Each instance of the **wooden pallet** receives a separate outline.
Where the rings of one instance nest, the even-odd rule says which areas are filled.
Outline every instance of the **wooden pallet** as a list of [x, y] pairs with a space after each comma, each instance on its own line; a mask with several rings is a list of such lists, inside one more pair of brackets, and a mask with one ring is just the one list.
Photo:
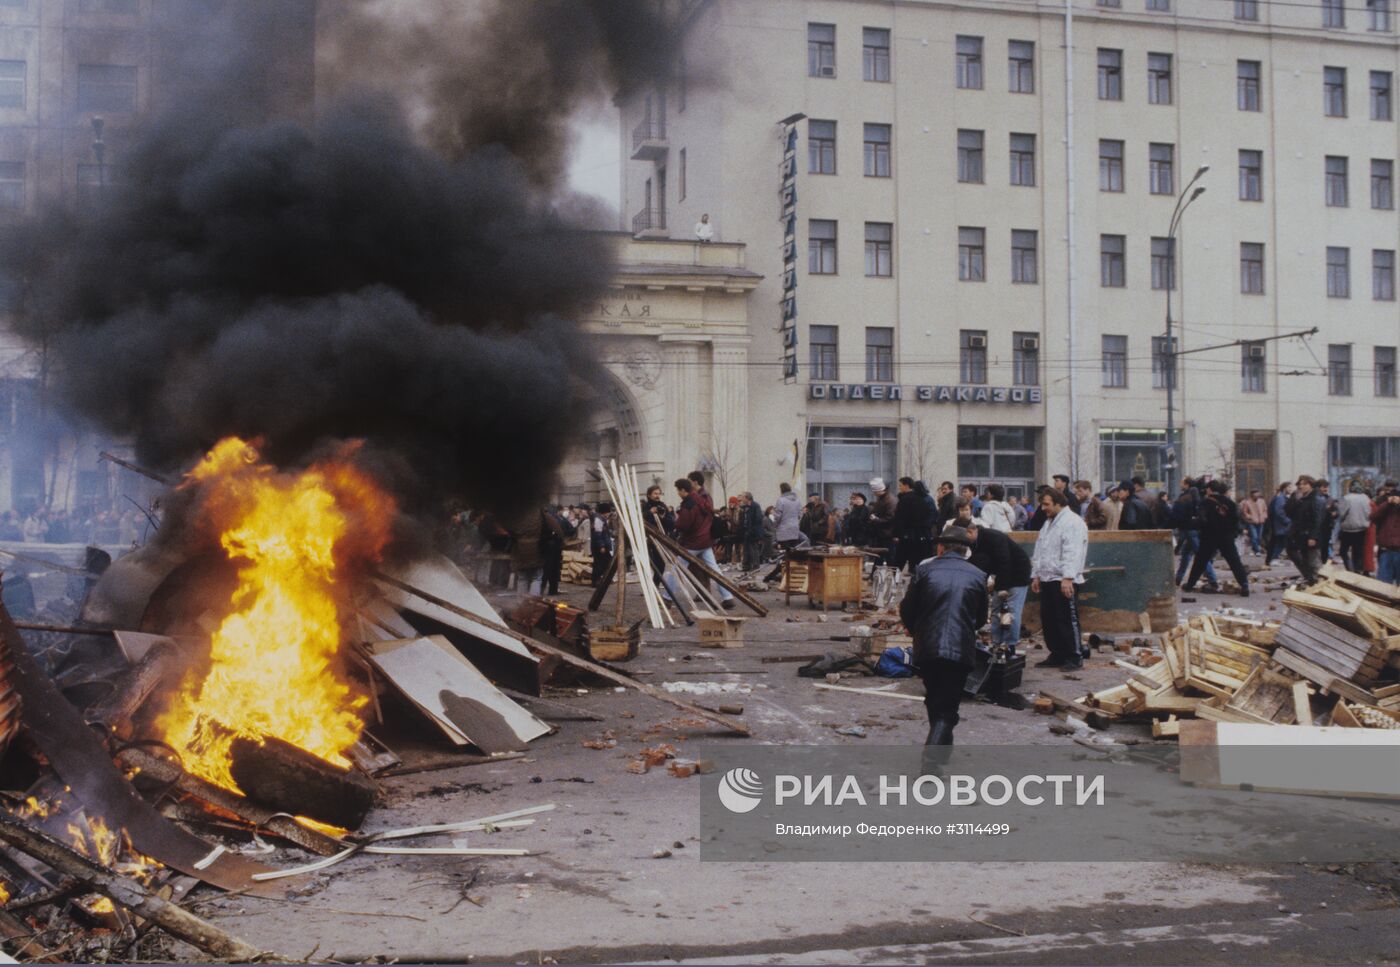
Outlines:
[[[1367, 687], [1378, 679], [1385, 665], [1387, 654], [1386, 641], [1359, 636], [1311, 611], [1292, 606], [1278, 634], [1279, 652], [1287, 652], [1317, 666], [1336, 677]], [[1286, 664], [1276, 651], [1275, 657]]]

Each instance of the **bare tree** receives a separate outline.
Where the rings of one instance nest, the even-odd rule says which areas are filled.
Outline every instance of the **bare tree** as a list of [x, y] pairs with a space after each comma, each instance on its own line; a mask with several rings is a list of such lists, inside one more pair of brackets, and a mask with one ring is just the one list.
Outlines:
[[1228, 445], [1216, 436], [1212, 434], [1212, 446], [1215, 452], [1216, 466], [1206, 468], [1213, 478], [1225, 480], [1233, 487], [1235, 483], [1235, 454], [1233, 444]]
[[908, 417], [909, 426], [905, 436], [905, 447], [904, 464], [906, 473], [918, 480], [926, 480], [935, 472], [934, 453], [934, 442], [931, 434], [923, 419], [915, 417]]
[[712, 475], [721, 488], [722, 504], [728, 504], [728, 486], [735, 468], [734, 448], [727, 432], [717, 428], [711, 431], [711, 446], [701, 454], [701, 468]]

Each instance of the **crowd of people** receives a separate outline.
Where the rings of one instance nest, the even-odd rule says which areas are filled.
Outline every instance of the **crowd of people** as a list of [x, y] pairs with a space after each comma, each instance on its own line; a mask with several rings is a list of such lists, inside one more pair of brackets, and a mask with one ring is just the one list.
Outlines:
[[92, 545], [133, 545], [141, 540], [149, 526], [149, 521], [145, 514], [133, 508], [123, 513], [106, 510], [83, 512], [39, 506], [26, 513], [11, 509], [0, 515], [0, 541], [12, 542], [60, 544], [78, 543]]

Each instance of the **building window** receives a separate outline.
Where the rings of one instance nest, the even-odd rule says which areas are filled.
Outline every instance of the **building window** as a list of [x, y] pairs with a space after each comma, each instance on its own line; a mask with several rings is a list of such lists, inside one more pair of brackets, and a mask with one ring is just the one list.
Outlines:
[[1173, 289], [1176, 287], [1174, 265], [1174, 238], [1152, 237], [1151, 242], [1151, 273], [1152, 289], [1157, 290]]
[[866, 382], [893, 382], [893, 327], [867, 327], [865, 331], [866, 335]]
[[987, 332], [978, 330], [960, 330], [960, 382], [964, 384], [985, 384], [987, 380]]
[[1097, 7], [1104, 8], [1121, 9], [1121, 0], [1097, 0]]
[[809, 173], [835, 175], [836, 171], [836, 122], [827, 120], [808, 120]]
[[1122, 101], [1122, 50], [1099, 48], [1097, 54], [1098, 97], [1100, 100], [1115, 101]]
[[1040, 386], [1039, 371], [1039, 334], [1030, 332], [1013, 332], [1013, 385], [1022, 386]]
[[1324, 115], [1331, 117], [1346, 117], [1346, 69], [1341, 67], [1324, 67]]
[[1392, 86], [1393, 76], [1391, 72], [1383, 71], [1370, 71], [1370, 115], [1372, 120], [1387, 121], [1392, 120], [1393, 113], [1392, 106]]
[[1328, 247], [1326, 252], [1327, 262], [1327, 296], [1335, 298], [1350, 298], [1349, 260], [1349, 248], [1343, 247]]
[[1262, 342], [1243, 342], [1241, 346], [1241, 371], [1242, 383], [1241, 388], [1243, 392], [1261, 393], [1266, 391], [1265, 367], [1266, 361], [1266, 344]]
[[1348, 158], [1341, 156], [1326, 156], [1325, 161], [1325, 204], [1329, 207], [1348, 207]]
[[810, 77], [836, 77], [835, 51], [836, 29], [834, 24], [808, 23], [808, 72]]
[[1386, 159], [1371, 159], [1371, 208], [1381, 210], [1390, 210], [1394, 208], [1393, 187], [1393, 162]]
[[1329, 395], [1338, 396], [1352, 396], [1352, 346], [1348, 344], [1328, 344], [1328, 363]]
[[887, 124], [866, 123], [864, 127], [864, 174], [868, 177], [891, 177], [891, 126]]
[[1148, 53], [1148, 99], [1150, 104], [1161, 105], [1170, 105], [1172, 101], [1172, 58], [1170, 54], [1156, 53]]
[[1124, 188], [1124, 142], [1120, 140], [1110, 140], [1100, 139], [1099, 144], [1099, 190], [1106, 192], [1122, 192]]
[[892, 262], [892, 224], [884, 223], [866, 222], [865, 227], [865, 275], [871, 277], [891, 277], [893, 273]]
[[80, 12], [117, 15], [134, 16], [139, 12], [139, 5], [138, 0], [81, 0], [79, 7]]
[[1170, 0], [1146, 0], [1145, 9], [1149, 11], [1170, 12]]
[[1151, 143], [1149, 147], [1149, 171], [1150, 193], [1155, 194], [1174, 195], [1174, 148], [1173, 144]]
[[837, 222], [833, 220], [809, 219], [809, 274], [818, 275], [834, 275], [837, 271]]
[[687, 196], [687, 152], [686, 148], [680, 148], [678, 157], [679, 163], [678, 194], [678, 201], [684, 201]]
[[1338, 29], [1345, 28], [1345, 0], [1322, 0], [1322, 11], [1323, 15], [1322, 26], [1326, 28], [1333, 28]]
[[1390, 0], [1366, 0], [1369, 21], [1368, 29], [1377, 32], [1390, 32], [1392, 28], [1391, 15], [1391, 5]]
[[1033, 284], [1038, 283], [1038, 233], [1033, 230], [1012, 230], [1011, 236], [1012, 276], [1012, 283]]
[[960, 425], [957, 429], [957, 458], [955, 479], [972, 484], [995, 481], [1004, 485], [1008, 497], [1033, 496], [1037, 472], [1037, 454], [1040, 432], [1036, 427], [970, 426]]
[[127, 113], [136, 111], [137, 89], [137, 68], [132, 66], [80, 64], [78, 68], [77, 87], [77, 109], [81, 112], [104, 112]]
[[1244, 294], [1264, 294], [1264, 243], [1242, 242], [1240, 246], [1240, 291]]
[[1169, 382], [1174, 390], [1177, 385], [1176, 351], [1178, 347], [1178, 341], [1175, 336], [1171, 339], [1170, 348], [1165, 337], [1153, 337], [1151, 344], [1154, 389], [1165, 389]]
[[1259, 19], [1258, 12], [1258, 0], [1235, 0], [1234, 5], [1234, 16], [1236, 20], [1247, 21], [1256, 21]]
[[982, 183], [984, 179], [983, 171], [984, 139], [984, 132], [979, 130], [959, 129], [958, 134], [958, 181], [966, 183]]
[[1101, 287], [1125, 287], [1125, 258], [1126, 238], [1122, 235], [1101, 235]]
[[0, 108], [12, 108], [23, 109], [26, 105], [26, 62], [21, 60], [0, 60]]
[[863, 31], [863, 77], [864, 81], [885, 82], [890, 81], [890, 33], [888, 29], [865, 27]]
[[890, 481], [896, 478], [898, 450], [897, 430], [893, 427], [814, 426], [808, 430], [805, 481], [811, 492], [819, 493], [830, 507], [846, 506], [851, 493], [858, 491], [869, 493], [867, 481], [878, 476]]
[[838, 328], [834, 326], [813, 325], [809, 327], [811, 380], [819, 380], [834, 381], [838, 379]]
[[1257, 61], [1250, 61], [1240, 60], [1237, 64], [1237, 110], [1257, 112], [1261, 110], [1260, 95], [1261, 63]]
[[1395, 301], [1395, 250], [1387, 250], [1377, 249], [1372, 252], [1373, 274], [1373, 299], [1379, 301]]
[[1035, 135], [1011, 133], [1010, 138], [1010, 184], [1014, 186], [1032, 186], [1036, 185], [1035, 170]]
[[0, 212], [17, 212], [22, 210], [24, 206], [25, 168], [24, 162], [0, 162]]
[[983, 89], [982, 55], [983, 41], [982, 37], [958, 35], [956, 39], [956, 84], [959, 89]]
[[119, 180], [119, 171], [110, 163], [100, 165], [96, 164], [79, 163], [76, 170], [77, 182], [76, 207], [79, 212], [88, 213], [97, 211], [101, 205], [105, 204], [114, 186]]
[[1241, 149], [1239, 153], [1239, 200], [1254, 201], [1262, 201], [1262, 152], [1257, 150], [1247, 150]]
[[1124, 388], [1128, 386], [1127, 371], [1127, 345], [1128, 337], [1124, 335], [1102, 335], [1101, 340], [1101, 361], [1102, 385], [1106, 388]]
[[1009, 69], [1009, 92], [1014, 93], [1034, 93], [1034, 52], [1035, 46], [1033, 42], [1011, 40], [1008, 45]]
[[958, 231], [959, 249], [959, 279], [963, 281], [985, 281], [985, 229], [978, 227], [960, 227]]
[[1379, 397], [1397, 397], [1396, 362], [1396, 347], [1375, 346], [1374, 351], [1374, 367], [1375, 395]]

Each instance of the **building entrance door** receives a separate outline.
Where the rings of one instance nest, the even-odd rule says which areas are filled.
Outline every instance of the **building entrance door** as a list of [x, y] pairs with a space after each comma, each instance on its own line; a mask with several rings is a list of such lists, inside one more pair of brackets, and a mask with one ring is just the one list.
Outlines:
[[1257, 489], [1267, 498], [1272, 492], [1276, 474], [1274, 465], [1275, 457], [1275, 434], [1271, 431], [1254, 431], [1236, 430], [1234, 440], [1234, 483], [1237, 500], [1247, 497], [1250, 491]]

